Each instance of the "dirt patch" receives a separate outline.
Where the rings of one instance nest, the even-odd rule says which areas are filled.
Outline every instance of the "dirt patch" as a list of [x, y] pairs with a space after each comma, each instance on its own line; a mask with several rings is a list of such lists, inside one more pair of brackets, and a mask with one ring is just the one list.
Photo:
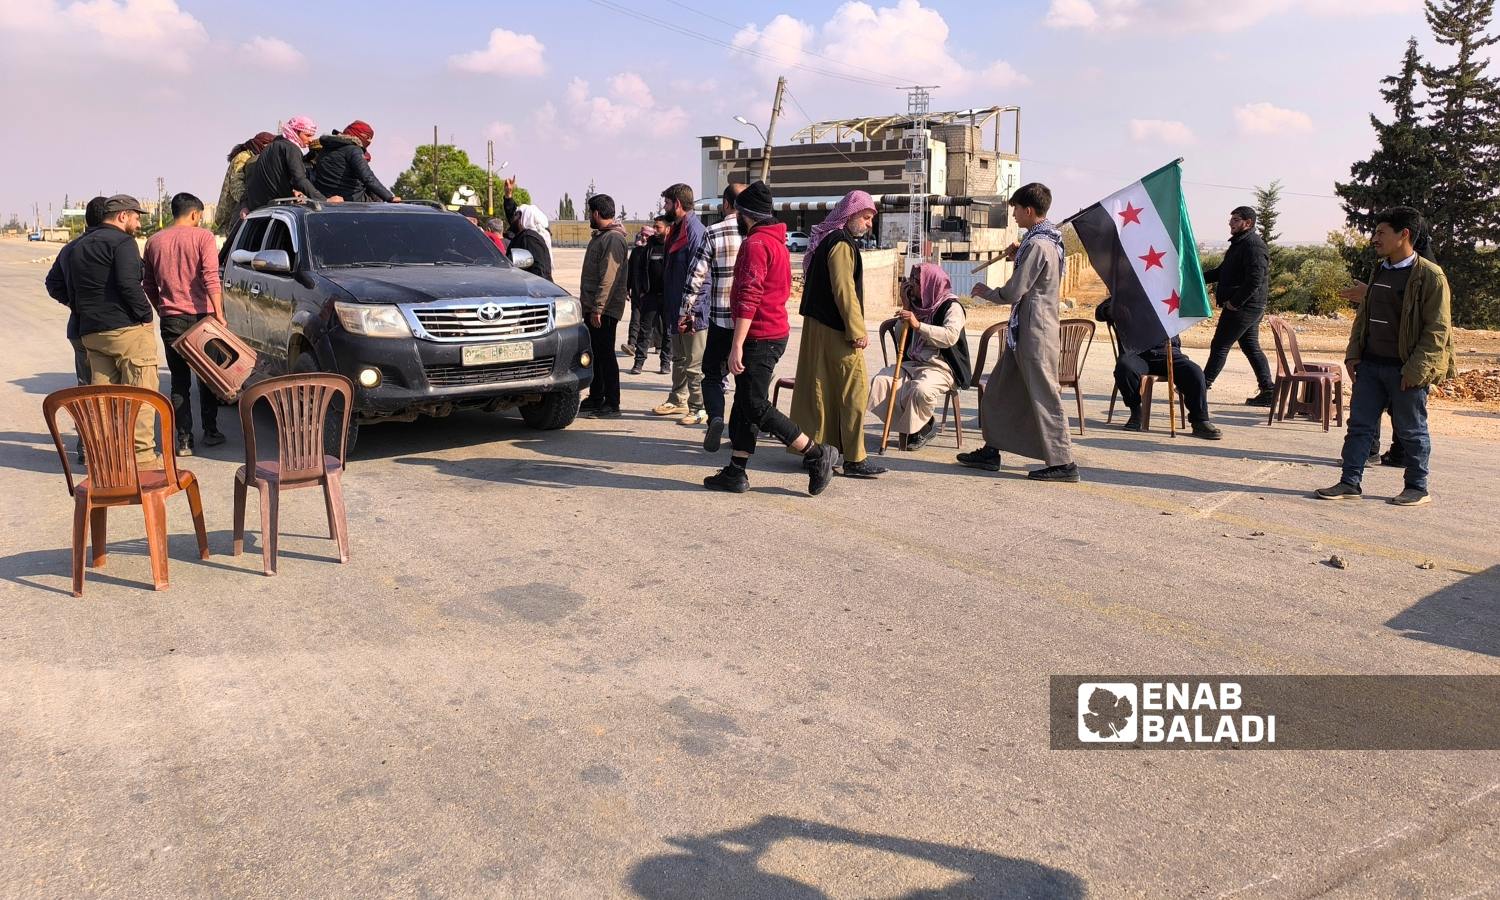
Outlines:
[[1468, 401], [1482, 403], [1500, 403], [1500, 367], [1489, 369], [1476, 369], [1464, 372], [1455, 378], [1437, 385], [1432, 389], [1432, 395], [1436, 398], [1452, 401]]

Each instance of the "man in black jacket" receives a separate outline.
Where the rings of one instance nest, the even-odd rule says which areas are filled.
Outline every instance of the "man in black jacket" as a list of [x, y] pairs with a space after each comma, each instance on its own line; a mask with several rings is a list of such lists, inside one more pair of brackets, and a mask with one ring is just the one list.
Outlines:
[[283, 124], [280, 136], [273, 140], [247, 170], [243, 208], [247, 212], [256, 210], [279, 198], [290, 197], [294, 189], [312, 200], [335, 202], [342, 202], [342, 196], [325, 196], [309, 179], [303, 155], [317, 135], [317, 125], [306, 117], [298, 116]]
[[[76, 382], [80, 387], [92, 382], [87, 349], [83, 344], [79, 330], [79, 317], [75, 309], [67, 275], [67, 262], [77, 239], [60, 249], [45, 279], [46, 292], [55, 300], [70, 309], [65, 333], [73, 350]], [[108, 198], [103, 196], [97, 196], [89, 200], [85, 208], [85, 234], [100, 227], [103, 223], [104, 213]], [[83, 444], [80, 438], [77, 452], [79, 463], [84, 461]]]
[[[1182, 393], [1192, 435], [1208, 440], [1222, 440], [1222, 431], [1210, 420], [1207, 402], [1207, 390], [1203, 370], [1181, 350], [1180, 337], [1172, 336], [1170, 343], [1172, 350], [1172, 372], [1175, 388]], [[1166, 351], [1161, 347], [1157, 346], [1136, 355], [1118, 354], [1114, 374], [1115, 384], [1130, 415], [1123, 429], [1138, 432], [1141, 428], [1141, 381], [1145, 375], [1154, 375], [1164, 383], [1168, 372]], [[1096, 308], [1095, 319], [1105, 322], [1112, 322], [1112, 298], [1107, 298]]]
[[1231, 233], [1230, 246], [1219, 266], [1204, 273], [1205, 282], [1216, 283], [1216, 299], [1222, 310], [1212, 342], [1205, 377], [1210, 389], [1225, 363], [1230, 349], [1237, 342], [1249, 361], [1257, 380], [1259, 392], [1245, 402], [1254, 406], [1270, 406], [1275, 395], [1273, 379], [1267, 359], [1260, 346], [1259, 327], [1266, 310], [1268, 298], [1269, 256], [1267, 246], [1255, 230], [1256, 214], [1252, 208], [1241, 206], [1232, 211], [1229, 221]]
[[629, 261], [629, 285], [631, 298], [637, 312], [637, 324], [628, 337], [633, 350], [634, 364], [627, 374], [642, 374], [651, 344], [655, 343], [659, 352], [659, 374], [670, 374], [670, 341], [664, 316], [664, 272], [666, 251], [665, 242], [671, 224], [665, 215], [656, 215], [653, 223], [654, 231], [645, 244], [633, 248]]
[[321, 137], [318, 142], [318, 149], [309, 154], [306, 163], [312, 167], [311, 180], [318, 190], [329, 196], [339, 196], [349, 202], [400, 202], [398, 198], [375, 176], [368, 162], [368, 148], [373, 139], [374, 131], [368, 124], [356, 119], [342, 131]]
[[[93, 384], [131, 385], [159, 391], [157, 336], [152, 326], [153, 311], [142, 285], [142, 260], [134, 235], [139, 231], [142, 208], [132, 196], [114, 195], [105, 202], [103, 224], [72, 243], [64, 273], [78, 319], [81, 339], [88, 352]], [[139, 468], [160, 468], [155, 442], [154, 411], [144, 409], [135, 426], [135, 453]]]

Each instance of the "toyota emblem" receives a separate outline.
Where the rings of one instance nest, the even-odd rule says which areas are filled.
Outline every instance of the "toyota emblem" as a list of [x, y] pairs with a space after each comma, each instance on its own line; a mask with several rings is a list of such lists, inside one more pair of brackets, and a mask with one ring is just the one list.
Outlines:
[[501, 318], [503, 311], [502, 307], [498, 304], [493, 302], [489, 302], [480, 306], [477, 311], [478, 316], [482, 321], [489, 322], [493, 322]]

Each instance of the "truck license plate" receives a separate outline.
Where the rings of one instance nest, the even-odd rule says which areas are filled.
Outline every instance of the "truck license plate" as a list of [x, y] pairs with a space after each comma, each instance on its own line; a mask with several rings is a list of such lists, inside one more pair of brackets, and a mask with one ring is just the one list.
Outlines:
[[462, 365], [466, 366], [489, 365], [533, 360], [533, 343], [529, 341], [511, 342], [511, 343], [468, 346], [462, 348]]

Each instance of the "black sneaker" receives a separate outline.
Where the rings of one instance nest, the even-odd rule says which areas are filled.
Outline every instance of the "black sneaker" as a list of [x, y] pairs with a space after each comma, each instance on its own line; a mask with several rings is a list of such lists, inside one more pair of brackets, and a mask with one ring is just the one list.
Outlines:
[[1223, 436], [1221, 430], [1211, 422], [1205, 421], [1192, 423], [1191, 430], [1194, 436], [1208, 440], [1221, 440]]
[[216, 430], [209, 430], [204, 432], [203, 437], [203, 443], [207, 446], [217, 446], [225, 443], [227, 439], [224, 434]]
[[1371, 446], [1371, 449], [1367, 457], [1367, 462], [1383, 461], [1383, 456], [1377, 444]]
[[704, 451], [712, 453], [717, 452], [720, 448], [722, 436], [725, 429], [725, 420], [720, 417], [712, 417], [708, 423], [703, 443]]
[[585, 399], [580, 403], [579, 410], [579, 414], [586, 416], [599, 409], [602, 404], [600, 399], [591, 397]]
[[584, 413], [586, 417], [594, 419], [616, 419], [621, 418], [622, 414], [620, 408], [616, 406], [600, 406]]
[[1122, 427], [1124, 430], [1137, 432], [1141, 431], [1141, 422], [1138, 414], [1132, 413]]
[[733, 493], [743, 493], [749, 490], [749, 481], [745, 469], [732, 465], [727, 465], [717, 473], [703, 479], [704, 486], [709, 489]]
[[1331, 500], [1359, 499], [1362, 495], [1361, 487], [1342, 481], [1330, 487], [1317, 489], [1314, 495], [1320, 499]]
[[643, 369], [643, 365], [640, 363], [636, 363], [628, 370], [626, 374], [633, 375], [638, 375], [642, 373]]
[[1381, 466], [1397, 468], [1405, 468], [1406, 460], [1404, 449], [1397, 445], [1393, 445], [1386, 453], [1380, 454], [1379, 458]]
[[1246, 399], [1245, 404], [1250, 406], [1263, 407], [1269, 407], [1273, 405], [1276, 397], [1276, 391], [1274, 387], [1262, 388], [1256, 395]]
[[1072, 463], [1066, 465], [1052, 466], [1030, 471], [1027, 476], [1029, 480], [1063, 483], [1076, 483], [1080, 481], [1080, 477], [1076, 464]]
[[935, 419], [929, 419], [928, 423], [919, 431], [906, 436], [903, 448], [908, 451], [914, 451], [918, 450], [930, 442], [936, 434], [937, 429]]
[[984, 446], [980, 450], [957, 454], [957, 461], [967, 467], [993, 472], [998, 472], [1001, 467], [1001, 453], [996, 449], [989, 446]]
[[856, 462], [844, 462], [840, 472], [845, 477], [865, 479], [873, 479], [890, 471], [885, 467], [875, 465], [866, 460]]
[[809, 495], [816, 496], [821, 494], [832, 480], [835, 469], [843, 463], [841, 451], [826, 445], [819, 445], [817, 456], [804, 456], [805, 463], [810, 470]]
[[663, 375], [669, 375], [671, 371], [670, 365], [663, 363], [659, 369], [658, 374]]
[[193, 457], [193, 442], [191, 434], [179, 434], [176, 438], [176, 455], [179, 457]]

